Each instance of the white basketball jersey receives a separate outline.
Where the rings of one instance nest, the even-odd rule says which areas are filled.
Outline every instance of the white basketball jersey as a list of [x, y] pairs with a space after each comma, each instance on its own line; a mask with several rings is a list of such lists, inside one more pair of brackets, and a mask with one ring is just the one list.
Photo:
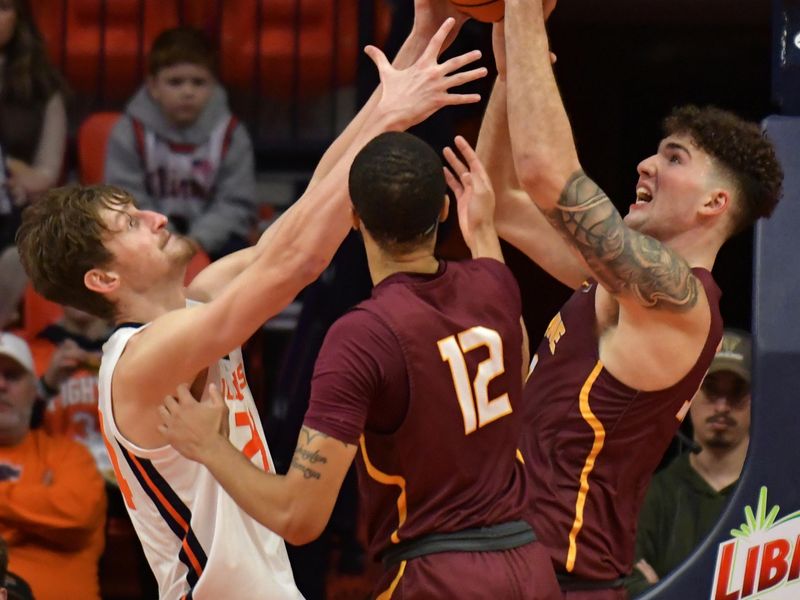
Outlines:
[[[245, 514], [202, 464], [183, 458], [171, 445], [149, 450], [138, 447], [123, 437], [115, 424], [111, 400], [111, 383], [115, 367], [128, 341], [145, 327], [125, 327], [117, 330], [105, 344], [99, 375], [99, 405], [101, 425], [109, 453], [132, 521], [159, 586], [159, 595], [162, 600], [273, 599], [297, 599], [302, 597], [295, 585], [283, 539]], [[255, 404], [245, 378], [241, 350], [237, 349], [209, 368], [204, 397], [210, 383], [216, 383], [229, 409], [230, 441], [261, 469], [275, 473]]]

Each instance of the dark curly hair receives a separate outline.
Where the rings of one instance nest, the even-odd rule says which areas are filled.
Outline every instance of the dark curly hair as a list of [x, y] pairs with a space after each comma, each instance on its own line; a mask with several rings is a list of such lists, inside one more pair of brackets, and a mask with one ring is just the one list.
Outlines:
[[766, 138], [757, 124], [745, 121], [733, 113], [714, 107], [701, 107], [687, 105], [676, 109], [664, 120], [663, 127], [665, 135], [680, 134], [689, 135], [698, 147], [715, 159], [734, 183], [739, 199], [738, 208], [733, 214], [733, 234], [745, 229], [762, 217], [769, 217], [778, 203], [782, 190], [783, 172], [775, 153], [772, 143]]
[[439, 215], [443, 207], [446, 189], [441, 159], [428, 144], [411, 134], [402, 132], [388, 132], [377, 136], [360, 151], [354, 160], [349, 175], [349, 191], [354, 208], [372, 237], [385, 249], [394, 252], [407, 252], [435, 235]]

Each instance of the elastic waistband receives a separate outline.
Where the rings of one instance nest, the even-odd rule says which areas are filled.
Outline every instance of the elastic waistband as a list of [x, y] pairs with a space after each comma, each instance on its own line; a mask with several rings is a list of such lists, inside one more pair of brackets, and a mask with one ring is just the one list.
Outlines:
[[425, 555], [446, 552], [478, 552], [506, 550], [516, 548], [535, 541], [536, 537], [530, 525], [524, 521], [514, 521], [486, 527], [470, 529], [449, 533], [436, 533], [401, 542], [385, 551], [382, 556], [383, 565], [388, 568], [402, 561]]
[[557, 579], [562, 591], [584, 591], [621, 588], [624, 585], [625, 579], [621, 578], [610, 580], [595, 580], [585, 579], [572, 575], [560, 573], [556, 573]]

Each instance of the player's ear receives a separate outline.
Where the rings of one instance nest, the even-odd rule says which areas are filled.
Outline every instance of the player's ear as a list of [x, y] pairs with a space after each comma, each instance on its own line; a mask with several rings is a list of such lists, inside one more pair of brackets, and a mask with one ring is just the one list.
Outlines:
[[84, 276], [84, 284], [90, 290], [102, 294], [107, 294], [114, 291], [119, 288], [120, 278], [114, 271], [107, 271], [97, 268], [93, 268], [86, 272]]
[[439, 215], [439, 222], [444, 222], [449, 214], [450, 199], [448, 195], [445, 195], [443, 205]]
[[701, 213], [705, 216], [716, 216], [725, 212], [731, 208], [731, 195], [729, 191], [721, 187], [719, 187], [712, 190], [710, 194], [706, 198], [704, 203], [701, 209]]
[[351, 214], [352, 230], [359, 231], [361, 227], [361, 220], [354, 206], [351, 203]]

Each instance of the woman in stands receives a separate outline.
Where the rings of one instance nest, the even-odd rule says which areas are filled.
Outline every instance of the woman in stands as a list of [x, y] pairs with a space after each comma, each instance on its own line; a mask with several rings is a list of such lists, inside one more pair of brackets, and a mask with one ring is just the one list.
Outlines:
[[66, 143], [67, 119], [65, 104], [66, 88], [61, 76], [48, 59], [42, 37], [33, 20], [28, 0], [0, 0], [0, 329], [5, 325], [9, 314], [16, 307], [25, 283], [13, 245], [21, 208], [38, 194], [57, 183], [60, 176]]

